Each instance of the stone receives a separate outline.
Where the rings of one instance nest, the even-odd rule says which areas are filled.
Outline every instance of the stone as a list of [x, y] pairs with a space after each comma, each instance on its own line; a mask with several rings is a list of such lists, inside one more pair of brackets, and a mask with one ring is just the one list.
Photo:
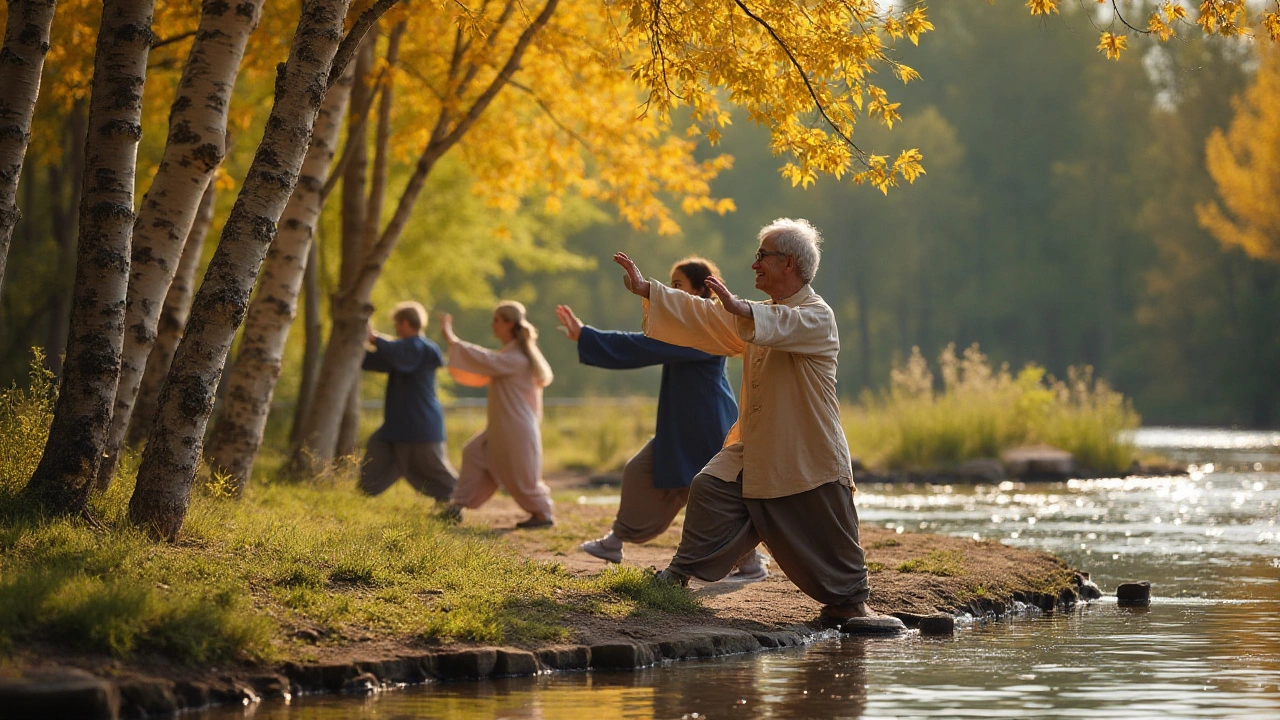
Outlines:
[[999, 460], [991, 458], [979, 458], [965, 461], [956, 468], [955, 473], [962, 480], [973, 482], [998, 483], [1003, 481], [1006, 477], [1004, 464]]
[[1133, 606], [1144, 607], [1150, 605], [1150, 596], [1151, 584], [1147, 581], [1124, 583], [1118, 586], [1116, 592], [1117, 604], [1121, 606]]
[[1072, 476], [1076, 470], [1074, 458], [1071, 453], [1045, 445], [1016, 447], [1004, 452], [1001, 458], [1009, 475], [1025, 479], [1066, 479]]
[[293, 637], [301, 641], [314, 644], [319, 642], [321, 639], [321, 635], [316, 631], [308, 628], [304, 628], [296, 631], [293, 635]]
[[273, 674], [263, 674], [247, 678], [247, 682], [260, 698], [269, 700], [278, 699], [289, 699], [291, 695], [291, 684], [289, 679], [281, 675]]
[[526, 676], [538, 674], [538, 661], [535, 655], [531, 652], [515, 649], [501, 648], [496, 651], [496, 659], [492, 674], [496, 676]]
[[119, 715], [120, 697], [118, 689], [111, 683], [81, 670], [58, 668], [46, 668], [28, 672], [23, 678], [0, 678], [0, 707], [5, 718], [13, 720], [43, 720], [47, 718], [82, 718], [86, 720], [113, 720]]
[[854, 635], [898, 634], [906, 630], [904, 623], [896, 617], [888, 616], [871, 616], [865, 617], [842, 618], [838, 622], [838, 626], [841, 632]]
[[591, 662], [590, 667], [594, 669], [630, 669], [646, 667], [655, 663], [654, 651], [646, 644], [630, 643], [608, 643], [591, 646], [590, 651]]
[[1095, 600], [1102, 597], [1102, 591], [1096, 584], [1091, 581], [1091, 575], [1088, 573], [1078, 571], [1074, 573], [1072, 582], [1076, 587], [1076, 591], [1079, 599], [1087, 601]]
[[442, 679], [476, 679], [489, 677], [493, 672], [497, 659], [496, 649], [490, 648], [480, 648], [451, 652], [441, 653], [436, 656], [436, 673]]
[[544, 667], [553, 670], [580, 670], [587, 669], [590, 665], [590, 650], [587, 646], [577, 645], [573, 646], [552, 646], [540, 649], [535, 653], [539, 661]]
[[890, 613], [890, 615], [902, 621], [907, 628], [918, 628], [921, 621], [928, 617], [920, 614], [899, 611]]
[[951, 615], [940, 613], [921, 618], [918, 625], [918, 629], [922, 635], [944, 635], [949, 636], [953, 634], [955, 629], [955, 618]]
[[178, 712], [180, 708], [174, 689], [176, 685], [171, 681], [155, 678], [127, 677], [116, 681], [120, 693], [121, 705], [120, 717], [125, 718], [141, 718], [172, 715]]
[[376, 676], [371, 673], [364, 672], [358, 675], [345, 681], [341, 690], [342, 694], [347, 695], [372, 695], [378, 693], [381, 689], [381, 684]]

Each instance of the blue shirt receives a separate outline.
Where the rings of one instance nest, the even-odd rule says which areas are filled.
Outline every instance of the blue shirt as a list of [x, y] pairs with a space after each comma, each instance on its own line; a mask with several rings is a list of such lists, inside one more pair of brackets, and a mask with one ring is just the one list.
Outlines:
[[579, 359], [582, 364], [609, 369], [630, 369], [662, 364], [663, 368], [659, 395], [654, 446], [654, 487], [664, 489], [689, 488], [694, 477], [722, 447], [725, 437], [737, 417], [738, 409], [725, 374], [726, 358], [652, 339], [641, 333], [600, 331], [585, 325], [578, 340]]
[[363, 370], [387, 373], [389, 375], [384, 406], [384, 424], [373, 434], [374, 438], [391, 443], [438, 443], [446, 441], [442, 409], [436, 394], [436, 371], [444, 364], [441, 352], [434, 343], [420, 335], [408, 338], [395, 339], [375, 338], [375, 351], [366, 352], [362, 365]]

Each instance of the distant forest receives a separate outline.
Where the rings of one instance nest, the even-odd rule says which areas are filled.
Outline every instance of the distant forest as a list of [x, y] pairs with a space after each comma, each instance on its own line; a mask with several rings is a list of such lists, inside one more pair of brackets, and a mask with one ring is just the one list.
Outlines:
[[[557, 377], [550, 396], [654, 394], [657, 372], [615, 373], [578, 367], [573, 345], [554, 331], [554, 305], [569, 304], [589, 324], [612, 329], [638, 329], [640, 308], [623, 290], [609, 254], [624, 249], [650, 274], [664, 279], [673, 260], [700, 253], [719, 263], [732, 290], [755, 299], [749, 267], [757, 228], [778, 216], [807, 217], [826, 234], [825, 256], [814, 286], [837, 311], [842, 335], [841, 390], [849, 398], [887, 386], [890, 370], [917, 346], [932, 359], [949, 343], [979, 345], [996, 362], [1040, 364], [1061, 377], [1071, 365], [1087, 365], [1131, 397], [1146, 423], [1273, 426], [1280, 422], [1280, 266], [1225, 249], [1197, 224], [1195, 205], [1214, 198], [1215, 188], [1205, 168], [1205, 138], [1231, 121], [1231, 98], [1243, 90], [1257, 61], [1252, 44], [1196, 39], [1148, 47], [1137, 41], [1118, 63], [1096, 53], [1094, 32], [1079, 16], [1032, 19], [1020, 3], [942, 2], [929, 7], [936, 30], [901, 55], [924, 78], [896, 91], [904, 121], [889, 132], [867, 123], [854, 138], [861, 148], [890, 156], [918, 146], [928, 175], [887, 193], [827, 178], [806, 189], [793, 188], [768, 150], [768, 133], [738, 116], [707, 156], [728, 152], [736, 161], [714, 184], [714, 195], [734, 199], [736, 212], [685, 218], [681, 235], [661, 237], [635, 231], [580, 202], [568, 202], [555, 213], [537, 202], [516, 211], [491, 208], [470, 196], [465, 172], [438, 172], [376, 291], [379, 327], [390, 330], [383, 310], [406, 297], [457, 313], [460, 336], [484, 342], [493, 299], [508, 296], [527, 303]], [[32, 151], [20, 196], [25, 216], [15, 235], [0, 303], [0, 383], [23, 382], [32, 345], [58, 353], [72, 277], [59, 269], [54, 198], [40, 189], [58, 163]], [[322, 288], [331, 293], [336, 281], [340, 217], [331, 202], [320, 230]], [[296, 391], [303, 341], [300, 318], [293, 331], [277, 401], [287, 403]], [[242, 176], [254, 143], [250, 129], [226, 161], [229, 178]], [[165, 136], [159, 125], [144, 138], [139, 160], [153, 166]], [[379, 397], [382, 381], [369, 376], [363, 385], [367, 397]]]

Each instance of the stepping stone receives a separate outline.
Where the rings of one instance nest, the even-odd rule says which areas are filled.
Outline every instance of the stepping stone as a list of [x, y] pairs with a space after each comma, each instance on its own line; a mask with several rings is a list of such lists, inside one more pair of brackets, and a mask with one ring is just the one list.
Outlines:
[[896, 634], [906, 631], [904, 623], [896, 617], [888, 616], [874, 616], [840, 619], [839, 624], [840, 632], [856, 635]]
[[1118, 586], [1116, 594], [1118, 606], [1133, 606], [1144, 607], [1150, 604], [1151, 583], [1146, 581], [1131, 583], [1125, 583]]

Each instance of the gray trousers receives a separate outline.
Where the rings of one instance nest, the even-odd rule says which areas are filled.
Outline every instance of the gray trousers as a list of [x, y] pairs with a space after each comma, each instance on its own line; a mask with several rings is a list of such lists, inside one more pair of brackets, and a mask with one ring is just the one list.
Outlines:
[[768, 499], [743, 499], [741, 482], [729, 482], [701, 473], [692, 481], [681, 541], [669, 568], [678, 573], [712, 583], [725, 577], [744, 556], [763, 541], [784, 573], [801, 591], [825, 605], [840, 605], [866, 601], [870, 594], [864, 553], [859, 543], [858, 519], [850, 487], [834, 481], [795, 495]]
[[622, 475], [621, 497], [617, 515], [612, 527], [613, 533], [622, 541], [632, 543], [645, 543], [665, 532], [685, 504], [689, 494], [689, 488], [656, 489], [653, 484], [654, 442], [652, 438], [625, 465]]
[[372, 438], [368, 441], [358, 486], [361, 491], [369, 495], [381, 494], [403, 476], [416, 491], [442, 502], [448, 501], [457, 484], [457, 475], [447, 457], [445, 443], [390, 443]]

